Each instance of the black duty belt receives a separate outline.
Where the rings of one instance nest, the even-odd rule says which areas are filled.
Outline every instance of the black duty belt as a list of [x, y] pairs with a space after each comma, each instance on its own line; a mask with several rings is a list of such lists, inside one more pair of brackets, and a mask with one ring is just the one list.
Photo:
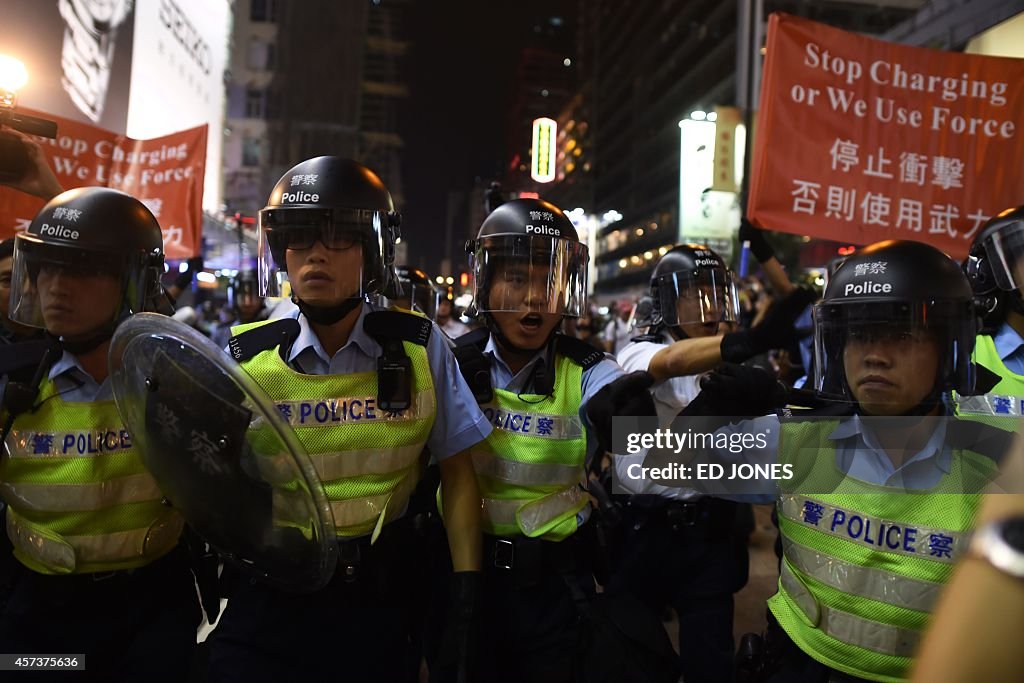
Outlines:
[[587, 566], [586, 529], [590, 525], [586, 525], [575, 534], [561, 541], [550, 541], [519, 536], [503, 537], [484, 534], [482, 546], [482, 562], [484, 571], [499, 576], [514, 579], [521, 585], [534, 585], [546, 574], [571, 574], [582, 570]]
[[649, 523], [668, 525], [675, 532], [714, 533], [731, 528], [735, 520], [737, 503], [714, 497], [703, 497], [693, 501], [679, 501], [660, 499], [652, 502], [645, 496], [643, 501], [630, 502], [630, 506]]

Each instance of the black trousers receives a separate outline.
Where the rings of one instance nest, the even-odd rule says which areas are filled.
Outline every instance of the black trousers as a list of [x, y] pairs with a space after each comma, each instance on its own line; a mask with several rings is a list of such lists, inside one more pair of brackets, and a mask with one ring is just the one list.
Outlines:
[[624, 533], [617, 553], [618, 563], [606, 590], [610, 593], [631, 592], [659, 615], [668, 605], [675, 609], [679, 620], [680, 666], [686, 683], [732, 681], [734, 668], [733, 593], [745, 584], [747, 551], [744, 538], [734, 532], [735, 504], [717, 499], [703, 499], [698, 507], [686, 506], [686, 514], [670, 515], [668, 506], [646, 507], [631, 505], [625, 509]]
[[177, 683], [187, 680], [196, 642], [196, 633], [201, 617], [193, 576], [184, 549], [179, 547], [164, 557], [139, 570], [102, 575], [49, 576], [21, 567], [0, 618], [0, 651], [13, 654], [85, 654], [86, 671], [82, 672], [60, 671], [25, 674], [32, 681], [160, 682]]
[[789, 637], [770, 611], [767, 613], [768, 624], [766, 632], [766, 659], [765, 672], [761, 679], [766, 683], [867, 683], [866, 679], [859, 678], [836, 670], [816, 660], [801, 650]]
[[580, 615], [567, 581], [571, 582], [589, 599], [595, 591], [591, 566], [588, 534], [582, 531], [559, 543], [517, 538], [511, 555], [503, 549], [500, 539], [485, 536], [483, 553], [484, 585], [482, 600], [482, 658], [485, 663], [483, 681], [498, 683], [569, 683], [575, 680], [574, 673], [580, 635]]
[[340, 567], [328, 585], [313, 593], [289, 593], [256, 581], [244, 581], [232, 596], [216, 628], [207, 641], [209, 656], [208, 682], [272, 682], [320, 678], [349, 683], [405, 683], [418, 681], [420, 654], [418, 621], [423, 611], [425, 573], [418, 556], [421, 539], [401, 520], [388, 526], [372, 548], [366, 539], [346, 542], [359, 545], [360, 559], [353, 579]]

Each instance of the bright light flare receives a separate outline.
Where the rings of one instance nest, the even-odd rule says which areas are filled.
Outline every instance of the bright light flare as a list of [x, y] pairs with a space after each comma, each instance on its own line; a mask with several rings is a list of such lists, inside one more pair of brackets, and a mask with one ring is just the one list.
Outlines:
[[27, 84], [28, 80], [28, 73], [23, 63], [19, 60], [8, 55], [0, 55], [0, 90], [5, 90], [13, 92], [17, 92]]

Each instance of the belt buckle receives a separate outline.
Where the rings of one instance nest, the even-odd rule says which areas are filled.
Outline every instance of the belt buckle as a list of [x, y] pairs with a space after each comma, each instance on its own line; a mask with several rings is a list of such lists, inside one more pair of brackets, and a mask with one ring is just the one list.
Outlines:
[[359, 577], [361, 561], [361, 551], [359, 543], [355, 541], [339, 542], [339, 555], [338, 564], [341, 569], [346, 582], [354, 582]]
[[514, 545], [512, 541], [500, 538], [495, 541], [493, 562], [496, 568], [511, 570], [514, 565]]

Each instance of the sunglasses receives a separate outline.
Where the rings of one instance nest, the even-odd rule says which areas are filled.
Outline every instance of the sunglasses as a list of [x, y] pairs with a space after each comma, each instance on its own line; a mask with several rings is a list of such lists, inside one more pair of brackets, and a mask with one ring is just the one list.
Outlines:
[[280, 247], [292, 250], [304, 250], [312, 248], [315, 243], [319, 241], [324, 247], [330, 250], [346, 250], [361, 242], [361, 235], [356, 232], [340, 230], [334, 226], [327, 224], [321, 225], [292, 226], [273, 230], [269, 235]]

